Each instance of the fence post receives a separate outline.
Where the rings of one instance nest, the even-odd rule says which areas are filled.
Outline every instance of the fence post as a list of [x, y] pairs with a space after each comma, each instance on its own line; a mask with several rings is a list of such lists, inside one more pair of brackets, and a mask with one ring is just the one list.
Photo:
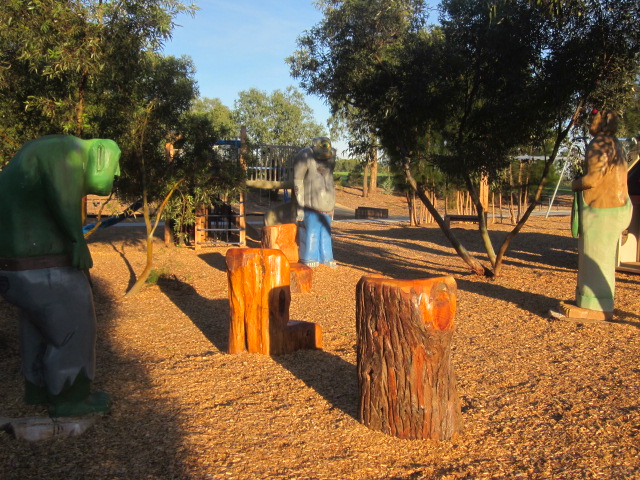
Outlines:
[[[244, 192], [240, 192], [239, 197], [239, 215], [237, 224], [240, 230], [239, 235], [239, 242], [240, 246], [246, 246], [246, 211], [245, 196]], [[245, 155], [247, 146], [246, 143], [246, 126], [242, 126], [240, 136], [241, 136], [240, 153], [240, 162], [246, 173], [246, 162]]]

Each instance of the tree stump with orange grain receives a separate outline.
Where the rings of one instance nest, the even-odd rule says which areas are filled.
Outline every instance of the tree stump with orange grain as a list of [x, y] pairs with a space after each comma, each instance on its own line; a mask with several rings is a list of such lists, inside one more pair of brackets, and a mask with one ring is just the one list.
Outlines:
[[290, 285], [292, 293], [306, 293], [311, 291], [312, 285], [313, 272], [311, 268], [299, 261], [298, 246], [296, 242], [297, 226], [294, 222], [287, 224], [283, 224], [264, 226], [262, 230], [262, 236], [261, 243], [263, 248], [279, 249], [284, 253], [290, 263]]
[[450, 345], [454, 330], [454, 318], [456, 307], [456, 282], [450, 277], [416, 280], [397, 280], [375, 276], [365, 276], [357, 284], [356, 295], [357, 365], [360, 394], [360, 421], [368, 427], [403, 439], [428, 439], [447, 440], [461, 430], [461, 411], [452, 364]]
[[229, 353], [237, 353], [245, 351], [270, 355], [290, 353], [300, 349], [322, 349], [322, 338], [320, 325], [311, 322], [289, 321], [289, 311], [291, 296], [289, 281], [290, 273], [288, 260], [280, 250], [253, 248], [232, 248], [227, 251], [226, 258], [230, 304]]

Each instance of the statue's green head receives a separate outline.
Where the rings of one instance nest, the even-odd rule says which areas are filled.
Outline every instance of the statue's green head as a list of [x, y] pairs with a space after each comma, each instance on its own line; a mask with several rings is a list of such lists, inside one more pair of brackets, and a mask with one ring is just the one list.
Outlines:
[[334, 150], [332, 147], [330, 139], [326, 137], [315, 137], [312, 141], [312, 147], [313, 153], [315, 158], [319, 160], [327, 160], [331, 158], [334, 154]]
[[88, 155], [88, 160], [85, 172], [86, 192], [97, 195], [108, 195], [112, 189], [115, 176], [120, 176], [119, 160], [121, 152], [118, 146], [114, 141], [107, 139], [96, 139], [89, 140], [90, 144]]

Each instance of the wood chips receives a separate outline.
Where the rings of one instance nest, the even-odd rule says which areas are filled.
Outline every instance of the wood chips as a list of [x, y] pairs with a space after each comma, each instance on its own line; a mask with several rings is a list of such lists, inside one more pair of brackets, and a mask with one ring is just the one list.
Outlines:
[[[578, 242], [570, 237], [568, 217], [535, 216], [514, 240], [501, 277], [491, 281], [471, 274], [436, 225], [409, 227], [407, 222], [335, 221], [334, 248], [339, 269], [315, 268], [312, 293], [293, 294], [290, 318], [321, 323], [325, 349], [275, 357], [253, 354], [227, 354], [228, 318], [227, 280], [224, 263], [225, 248], [207, 248], [196, 254], [191, 248], [166, 248], [158, 238], [155, 248], [155, 269], [163, 275], [134, 298], [122, 297], [145, 263], [144, 227], [112, 227], [94, 234], [90, 246], [95, 263], [92, 273], [99, 326], [96, 387], [113, 395], [113, 410], [81, 436], [28, 444], [0, 431], [0, 477], [4, 479], [407, 479], [640, 479], [640, 313], [639, 276], [619, 272], [617, 276], [616, 320], [609, 323], [582, 324], [549, 319], [548, 310], [574, 296]], [[462, 405], [463, 432], [452, 441], [402, 440], [369, 430], [358, 421], [355, 343], [355, 286], [360, 277], [371, 272], [405, 280], [451, 274], [458, 284], [457, 329], [453, 338], [453, 358]], [[0, 305], [0, 417], [47, 415], [43, 408], [23, 405], [16, 313], [4, 300]], [[365, 202], [353, 192], [339, 191], [339, 202], [348, 207], [366, 206], [388, 208], [390, 215], [407, 215], [403, 199], [378, 193]], [[454, 232], [469, 250], [485, 262], [475, 224], [453, 224]], [[511, 226], [498, 223], [490, 227], [497, 242]]]

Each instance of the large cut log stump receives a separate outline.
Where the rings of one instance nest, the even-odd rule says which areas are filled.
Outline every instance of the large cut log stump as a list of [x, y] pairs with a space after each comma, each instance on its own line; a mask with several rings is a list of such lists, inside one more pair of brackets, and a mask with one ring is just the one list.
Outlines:
[[456, 307], [456, 282], [450, 277], [416, 280], [397, 280], [374, 276], [365, 276], [357, 284], [356, 293], [357, 366], [360, 395], [360, 421], [368, 427], [404, 439], [430, 439], [447, 440], [461, 430], [461, 411], [451, 359], [450, 343], [454, 332], [454, 318]]
[[226, 260], [229, 290], [230, 316], [229, 341], [228, 345], [229, 353], [237, 353], [245, 351], [270, 355], [290, 353], [300, 349], [322, 349], [321, 327], [315, 323], [289, 320], [289, 310], [291, 299], [289, 280], [290, 273], [288, 260], [282, 252], [274, 249], [232, 248], [227, 251]]
[[299, 261], [299, 253], [298, 246], [296, 242], [297, 226], [294, 222], [287, 224], [269, 225], [263, 227], [261, 243], [263, 248], [279, 249], [284, 253], [290, 263], [290, 287], [292, 293], [307, 293], [311, 291], [312, 287], [313, 270], [308, 266]]

